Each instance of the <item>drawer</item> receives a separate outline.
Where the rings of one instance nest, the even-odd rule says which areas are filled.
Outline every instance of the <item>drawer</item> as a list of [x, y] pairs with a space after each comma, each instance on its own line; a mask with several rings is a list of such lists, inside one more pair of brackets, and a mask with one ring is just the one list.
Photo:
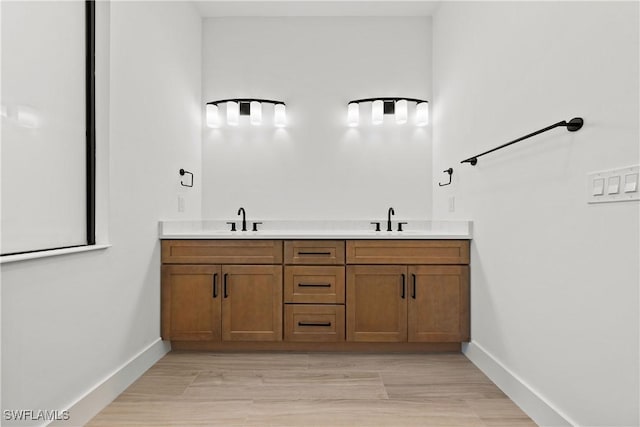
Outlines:
[[345, 270], [343, 266], [285, 266], [284, 294], [284, 301], [287, 303], [311, 303], [340, 304], [345, 302]]
[[340, 305], [315, 305], [287, 304], [285, 307], [285, 316], [284, 337], [285, 341], [304, 342], [337, 342], [345, 340], [345, 315], [344, 306]]
[[353, 240], [347, 242], [346, 251], [347, 264], [469, 264], [469, 240]]
[[302, 241], [284, 241], [284, 254], [285, 264], [292, 264], [333, 265], [344, 264], [345, 258], [345, 245], [344, 241], [314, 240], [306, 240]]
[[177, 264], [280, 264], [282, 260], [282, 241], [276, 240], [162, 240], [162, 263]]

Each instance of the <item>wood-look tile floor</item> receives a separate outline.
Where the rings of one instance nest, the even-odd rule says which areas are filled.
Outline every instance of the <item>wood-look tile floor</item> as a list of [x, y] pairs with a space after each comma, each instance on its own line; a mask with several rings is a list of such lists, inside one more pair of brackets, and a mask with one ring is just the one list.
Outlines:
[[385, 354], [267, 353], [212, 353], [172, 352], [164, 357], [87, 424], [92, 427], [105, 426], [291, 426], [399, 426], [487, 426], [537, 426], [526, 415], [462, 354]]

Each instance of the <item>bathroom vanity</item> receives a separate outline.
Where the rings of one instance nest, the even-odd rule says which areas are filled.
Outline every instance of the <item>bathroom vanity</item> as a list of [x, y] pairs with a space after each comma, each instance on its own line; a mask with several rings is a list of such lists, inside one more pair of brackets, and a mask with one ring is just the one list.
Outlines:
[[461, 343], [469, 340], [469, 273], [470, 223], [462, 221], [458, 224], [409, 221], [407, 231], [396, 232], [354, 231], [354, 223], [340, 227], [314, 224], [265, 224], [263, 230], [255, 232], [226, 231], [219, 224], [164, 222], [160, 224], [162, 244], [162, 338], [171, 341], [173, 349], [224, 350], [351, 351], [459, 351]]

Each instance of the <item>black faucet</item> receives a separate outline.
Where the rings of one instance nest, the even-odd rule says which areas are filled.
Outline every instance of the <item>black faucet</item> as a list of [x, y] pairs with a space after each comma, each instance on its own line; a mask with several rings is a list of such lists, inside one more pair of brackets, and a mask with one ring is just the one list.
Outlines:
[[391, 206], [388, 211], [387, 232], [388, 231], [392, 231], [392, 227], [391, 218], [392, 215], [395, 215], [394, 209]]
[[242, 231], [247, 231], [246, 224], [246, 216], [245, 209], [242, 207], [240, 207], [237, 214], [239, 215], [242, 214]]

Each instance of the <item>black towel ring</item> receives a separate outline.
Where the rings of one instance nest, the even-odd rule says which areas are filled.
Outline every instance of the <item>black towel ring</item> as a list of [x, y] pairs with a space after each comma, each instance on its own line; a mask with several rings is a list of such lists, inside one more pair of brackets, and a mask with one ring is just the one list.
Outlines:
[[451, 184], [452, 180], [453, 168], [448, 168], [448, 169], [443, 171], [444, 173], [448, 173], [449, 175], [449, 182], [448, 182], [444, 184], [439, 182], [439, 186], [446, 186]]
[[191, 177], [191, 183], [189, 184], [185, 184], [181, 179], [181, 185], [187, 187], [193, 187], [193, 173], [192, 173], [181, 168], [179, 171], [180, 176], [184, 176], [185, 174], [189, 174]]

